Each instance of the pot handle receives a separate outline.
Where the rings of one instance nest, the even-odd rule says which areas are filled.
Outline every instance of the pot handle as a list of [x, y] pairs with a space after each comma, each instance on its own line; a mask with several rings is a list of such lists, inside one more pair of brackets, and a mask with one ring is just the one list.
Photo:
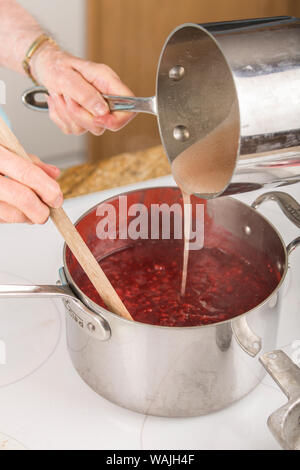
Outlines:
[[[156, 99], [155, 96], [146, 98], [138, 97], [131, 97], [117, 96], [102, 94], [103, 98], [107, 101], [110, 111], [126, 111], [147, 113], [157, 115]], [[48, 89], [38, 86], [29, 89], [24, 92], [22, 96], [22, 101], [27, 108], [37, 111], [48, 112], [48, 107], [47, 98], [49, 95]]]
[[240, 316], [242, 317], [233, 318], [231, 322], [232, 331], [235, 338], [237, 342], [242, 349], [242, 350], [246, 352], [249, 356], [254, 357], [261, 351], [262, 347], [262, 341], [260, 337], [254, 333], [254, 332], [250, 327], [247, 322], [246, 316]]
[[[232, 320], [232, 331], [237, 342], [243, 350], [251, 356], [254, 357], [262, 350], [262, 343], [261, 338], [254, 333], [248, 325], [246, 317], [242, 316]], [[300, 227], [300, 206], [296, 200], [287, 193], [274, 191], [260, 195], [252, 204], [252, 208], [256, 209], [264, 202], [268, 200], [273, 200], [277, 202], [290, 220], [298, 227]], [[296, 237], [287, 247], [287, 251], [289, 255], [296, 247], [300, 245], [300, 237]]]
[[69, 286], [65, 285], [0, 285], [0, 298], [49, 298], [51, 299], [58, 298], [62, 299], [71, 318], [92, 337], [105, 341], [109, 339], [111, 335], [111, 331], [108, 323], [105, 318], [89, 310], [73, 293]]
[[281, 350], [274, 350], [260, 356], [259, 360], [270, 375], [279, 386], [288, 399], [292, 400], [300, 397], [300, 368]]
[[264, 367], [288, 398], [288, 403], [270, 415], [268, 419], [268, 426], [275, 437], [284, 449], [293, 450], [300, 449], [298, 440], [300, 425], [299, 419], [300, 405], [300, 368], [281, 350], [275, 350], [261, 356], [260, 361]]
[[[261, 195], [251, 204], [252, 208], [256, 209], [264, 202], [270, 200], [275, 201], [279, 205], [283, 212], [288, 218], [295, 225], [300, 228], [300, 204], [290, 195], [286, 193], [278, 191], [272, 191]], [[296, 237], [287, 247], [287, 251], [289, 255], [296, 247], [300, 245], [300, 237]]]

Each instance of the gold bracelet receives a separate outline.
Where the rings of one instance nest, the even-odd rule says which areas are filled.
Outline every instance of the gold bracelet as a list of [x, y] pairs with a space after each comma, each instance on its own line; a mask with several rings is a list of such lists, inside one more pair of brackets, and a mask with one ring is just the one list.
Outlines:
[[24, 69], [29, 78], [32, 80], [35, 85], [39, 85], [38, 83], [33, 76], [30, 69], [30, 61], [32, 57], [35, 53], [45, 42], [49, 42], [52, 44], [56, 45], [56, 42], [50, 37], [45, 34], [42, 34], [32, 43], [28, 50], [22, 63]]

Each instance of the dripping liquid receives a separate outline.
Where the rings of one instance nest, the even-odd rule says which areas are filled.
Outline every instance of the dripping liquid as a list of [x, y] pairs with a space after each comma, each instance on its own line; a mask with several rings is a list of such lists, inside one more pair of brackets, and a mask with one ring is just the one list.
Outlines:
[[184, 231], [183, 229], [184, 236], [183, 259], [182, 276], [180, 293], [183, 297], [185, 294], [186, 287], [188, 268], [189, 252], [189, 248], [191, 228], [191, 219], [192, 215], [191, 210], [191, 200], [190, 195], [182, 191], [183, 202], [184, 224]]

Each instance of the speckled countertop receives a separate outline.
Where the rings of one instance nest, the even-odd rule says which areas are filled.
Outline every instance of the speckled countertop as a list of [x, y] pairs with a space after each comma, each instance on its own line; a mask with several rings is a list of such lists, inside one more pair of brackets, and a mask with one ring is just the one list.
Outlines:
[[132, 153], [124, 153], [101, 161], [93, 164], [86, 164], [75, 166], [63, 171], [59, 181], [65, 198], [70, 198], [110, 188], [121, 186], [154, 178], [170, 174], [170, 165], [162, 146], [158, 146]]

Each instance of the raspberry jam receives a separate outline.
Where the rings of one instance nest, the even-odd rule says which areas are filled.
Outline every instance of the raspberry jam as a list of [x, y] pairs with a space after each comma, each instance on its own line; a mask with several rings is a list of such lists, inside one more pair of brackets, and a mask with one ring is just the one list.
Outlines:
[[[271, 264], [265, 255], [260, 255], [260, 263], [254, 262], [238, 254], [238, 250], [230, 252], [218, 247], [205, 247], [200, 250], [190, 251], [185, 295], [181, 297], [180, 292], [182, 269], [182, 260], [183, 246], [182, 241], [174, 240], [145, 240], [134, 242], [130, 245], [108, 255], [99, 262], [101, 266], [135, 321], [162, 326], [193, 326], [211, 324], [232, 318], [253, 308], [268, 297], [277, 285], [280, 279], [280, 274]], [[76, 280], [82, 291], [94, 302], [104, 307], [104, 303], [82, 270]]]

